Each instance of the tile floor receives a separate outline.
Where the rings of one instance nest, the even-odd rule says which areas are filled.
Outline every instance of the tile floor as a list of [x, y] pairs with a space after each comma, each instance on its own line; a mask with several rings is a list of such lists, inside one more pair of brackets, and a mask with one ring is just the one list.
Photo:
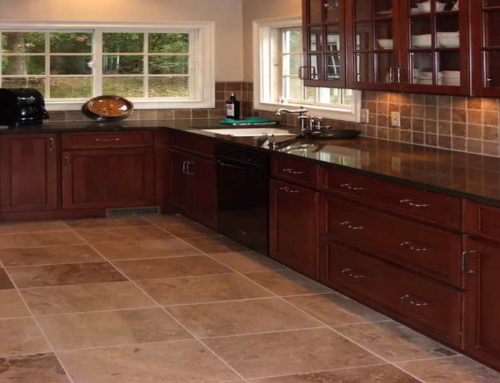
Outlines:
[[393, 321], [386, 317], [184, 218], [172, 216], [107, 219], [56, 222], [0, 224], [0, 382], [17, 383], [187, 383], [210, 382], [298, 383], [449, 383], [500, 382], [499, 374]]

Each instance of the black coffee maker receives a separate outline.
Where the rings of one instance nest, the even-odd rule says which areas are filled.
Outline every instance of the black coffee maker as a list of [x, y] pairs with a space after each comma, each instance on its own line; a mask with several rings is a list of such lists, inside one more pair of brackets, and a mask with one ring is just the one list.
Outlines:
[[0, 88], [0, 125], [6, 125], [10, 127], [31, 124], [41, 124], [44, 119], [48, 119], [49, 115], [45, 107], [45, 102], [41, 93], [35, 89], [10, 89]]

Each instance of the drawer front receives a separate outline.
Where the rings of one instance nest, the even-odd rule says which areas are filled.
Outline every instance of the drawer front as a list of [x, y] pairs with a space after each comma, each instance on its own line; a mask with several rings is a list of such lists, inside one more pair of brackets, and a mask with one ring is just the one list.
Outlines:
[[193, 133], [188, 133], [176, 131], [172, 132], [171, 143], [172, 148], [193, 154], [199, 155], [204, 157], [211, 158], [211, 159], [215, 158], [215, 140], [210, 138], [201, 136]]
[[461, 317], [463, 293], [431, 281], [370, 256], [362, 254], [333, 242], [324, 242], [321, 247], [320, 268], [323, 272], [321, 278], [324, 283], [334, 288], [352, 295], [359, 300], [386, 310], [408, 324], [417, 327], [438, 338], [456, 347], [460, 347], [461, 339]]
[[317, 189], [318, 185], [318, 166], [314, 164], [296, 159], [277, 156], [272, 158], [272, 167], [271, 171], [273, 177], [311, 188]]
[[83, 149], [128, 148], [132, 148], [149, 147], [153, 145], [153, 132], [149, 131], [134, 131], [130, 132], [102, 132], [80, 133], [64, 133], [62, 136], [62, 145], [63, 149]]
[[322, 200], [322, 210], [325, 215], [322, 229], [328, 236], [383, 257], [387, 259], [456, 286], [461, 286], [461, 240], [460, 236], [438, 229], [393, 216], [337, 198], [325, 195]]
[[466, 212], [465, 229], [467, 233], [479, 235], [487, 237], [500, 242], [500, 208], [479, 204], [467, 201], [466, 206]]
[[326, 191], [340, 194], [346, 197], [365, 200], [382, 206], [391, 208], [404, 213], [409, 213], [417, 218], [429, 221], [458, 230], [461, 228], [461, 199], [438, 194], [400, 185], [394, 184], [369, 177], [352, 174], [348, 172], [326, 168], [321, 168], [321, 189]]

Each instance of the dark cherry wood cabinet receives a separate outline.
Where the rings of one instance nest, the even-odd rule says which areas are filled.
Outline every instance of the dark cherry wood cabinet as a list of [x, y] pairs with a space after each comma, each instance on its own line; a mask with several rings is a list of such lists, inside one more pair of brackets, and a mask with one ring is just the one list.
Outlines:
[[318, 192], [284, 182], [272, 180], [270, 195], [270, 253], [271, 257], [300, 272], [312, 277], [316, 277], [316, 264], [317, 212]]
[[62, 202], [63, 209], [77, 209], [100, 208], [151, 206], [155, 204], [155, 185], [154, 150], [146, 148], [133, 148], [131, 149], [108, 149], [64, 151], [62, 155]]
[[5, 135], [0, 138], [0, 204], [2, 213], [47, 211], [56, 210], [58, 206], [58, 145], [57, 134], [30, 134], [20, 135]]

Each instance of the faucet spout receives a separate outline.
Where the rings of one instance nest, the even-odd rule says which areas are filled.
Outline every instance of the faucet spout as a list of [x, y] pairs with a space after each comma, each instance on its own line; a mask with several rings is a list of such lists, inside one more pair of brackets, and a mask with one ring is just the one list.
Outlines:
[[307, 121], [310, 119], [305, 115], [310, 111], [302, 106], [298, 108], [300, 109], [291, 109], [281, 108], [275, 111], [275, 115], [280, 116], [282, 116], [284, 112], [285, 113], [292, 114], [297, 114], [299, 115], [298, 119], [300, 120], [301, 131], [304, 132], [307, 130]]

